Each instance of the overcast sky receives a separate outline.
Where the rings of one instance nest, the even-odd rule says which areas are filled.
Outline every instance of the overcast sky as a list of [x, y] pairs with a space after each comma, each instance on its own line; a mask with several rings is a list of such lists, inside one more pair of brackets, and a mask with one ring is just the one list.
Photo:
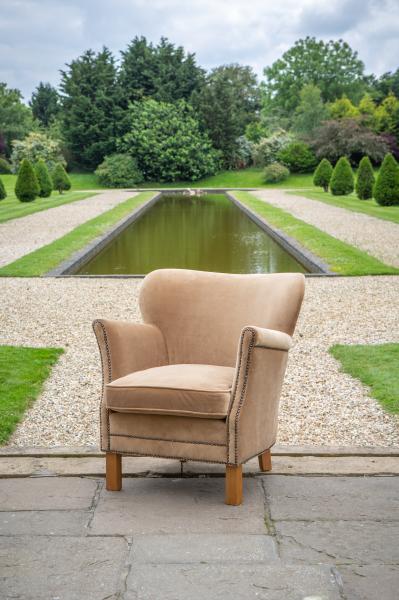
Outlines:
[[197, 55], [198, 63], [206, 68], [232, 62], [251, 65], [260, 76], [263, 68], [273, 62], [299, 38], [311, 35], [325, 40], [343, 38], [356, 50], [366, 66], [366, 71], [378, 74], [399, 67], [399, 0], [0, 0], [0, 80], [20, 89], [27, 99], [40, 80], [58, 85], [60, 68], [88, 48], [99, 49], [105, 44], [117, 55], [135, 35], [143, 35], [156, 43], [162, 35]]

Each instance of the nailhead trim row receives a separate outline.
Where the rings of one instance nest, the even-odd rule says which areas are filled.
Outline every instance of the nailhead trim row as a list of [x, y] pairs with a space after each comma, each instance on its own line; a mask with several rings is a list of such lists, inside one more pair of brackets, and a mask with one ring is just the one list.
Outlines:
[[139, 436], [126, 434], [114, 433], [110, 433], [111, 436], [116, 437], [125, 437], [135, 439], [149, 440], [166, 442], [179, 443], [188, 444], [205, 445], [221, 447], [225, 447], [225, 443], [216, 443], [201, 441], [184, 440], [168, 439], [152, 437]]

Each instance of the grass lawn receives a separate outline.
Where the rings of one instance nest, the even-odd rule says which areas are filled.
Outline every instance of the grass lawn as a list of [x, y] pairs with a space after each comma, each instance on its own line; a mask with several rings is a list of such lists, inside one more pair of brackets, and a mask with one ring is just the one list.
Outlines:
[[370, 387], [372, 397], [376, 398], [386, 411], [395, 414], [399, 414], [399, 343], [389, 343], [378, 345], [335, 345], [330, 348], [330, 352], [332, 356], [341, 362], [343, 371], [358, 379], [365, 385]]
[[233, 193], [236, 197], [268, 222], [296, 240], [306, 248], [325, 262], [333, 272], [343, 275], [352, 275], [399, 274], [399, 269], [386, 265], [377, 259], [347, 243], [343, 242], [307, 223], [294, 217], [288, 212], [257, 199], [248, 192], [240, 191]]
[[153, 192], [141, 192], [134, 197], [129, 199], [106, 212], [80, 225], [67, 234], [51, 243], [36, 250], [5, 266], [0, 269], [0, 276], [18, 276], [22, 277], [41, 276], [56, 266], [97, 237], [104, 233], [109, 228], [131, 212], [140, 205], [151, 198], [154, 194]]
[[218, 187], [235, 188], [239, 187], [250, 188], [295, 188], [312, 187], [312, 174], [293, 174], [285, 181], [275, 184], [264, 184], [262, 174], [263, 168], [246, 168], [248, 169], [229, 171], [222, 171], [212, 176], [195, 181], [168, 183], [156, 182], [144, 183], [139, 187], [188, 187], [192, 188], [199, 187]]
[[15, 175], [0, 175], [5, 186], [7, 194], [6, 199], [0, 201], [0, 223], [13, 219], [23, 217], [27, 215], [45, 210], [68, 203], [83, 199], [92, 195], [87, 192], [76, 191], [73, 189], [60, 195], [58, 192], [53, 192], [50, 198], [37, 198], [31, 202], [20, 202], [16, 197], [14, 192], [16, 177]]
[[[137, 186], [140, 188], [171, 188], [180, 187], [184, 188], [205, 187], [226, 187], [235, 188], [239, 187], [284, 188], [312, 188], [312, 174], [296, 174], [290, 175], [289, 179], [283, 182], [276, 184], [267, 184], [262, 181], [262, 168], [252, 168], [233, 171], [228, 170], [219, 172], [215, 175], [195, 181], [181, 181], [172, 183], [158, 182], [146, 182]], [[74, 189], [79, 190], [87, 190], [106, 189], [98, 181], [94, 173], [68, 173]]]
[[370, 200], [359, 200], [355, 194], [353, 194], [346, 196], [333, 196], [330, 192], [326, 193], [322, 191], [315, 191], [318, 189], [313, 187], [312, 189], [305, 189], [300, 191], [300, 195], [310, 199], [321, 201], [331, 205], [334, 205], [355, 212], [363, 213], [375, 217], [397, 223], [399, 223], [399, 206], [380, 206], [374, 199]]
[[9, 346], [0, 346], [0, 444], [6, 443], [20, 421], [26, 409], [30, 407], [41, 391], [44, 383], [51, 371], [51, 367], [55, 364], [59, 357], [63, 353], [63, 349], [57, 348], [36, 348]]

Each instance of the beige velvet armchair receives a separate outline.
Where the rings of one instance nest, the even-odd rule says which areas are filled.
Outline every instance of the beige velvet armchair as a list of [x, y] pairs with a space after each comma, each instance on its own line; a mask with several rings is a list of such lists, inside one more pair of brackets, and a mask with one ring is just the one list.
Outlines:
[[159, 457], [226, 464], [226, 503], [236, 505], [242, 502], [242, 464], [252, 457], [259, 456], [260, 470], [271, 470], [270, 450], [276, 438], [279, 399], [291, 340], [304, 294], [304, 277], [300, 274], [274, 274], [236, 275], [173, 269], [156, 270], [146, 276], [141, 287], [139, 301], [144, 323], [118, 322], [107, 320], [96, 320], [93, 325], [99, 346], [103, 372], [103, 391], [101, 405], [101, 448], [106, 454], [106, 488], [117, 492], [122, 486], [121, 459], [122, 455]]

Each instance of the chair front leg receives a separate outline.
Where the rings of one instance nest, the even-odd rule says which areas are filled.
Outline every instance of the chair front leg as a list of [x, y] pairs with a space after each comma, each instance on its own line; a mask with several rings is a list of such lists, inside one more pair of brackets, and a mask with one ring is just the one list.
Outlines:
[[109, 491], [120, 491], [122, 487], [122, 455], [108, 452], [106, 454], [106, 489]]
[[264, 452], [258, 456], [260, 470], [263, 472], [271, 471], [272, 469], [271, 456], [270, 449]]
[[225, 503], [228, 505], [232, 505], [236, 506], [242, 504], [242, 465], [226, 465], [225, 490]]

